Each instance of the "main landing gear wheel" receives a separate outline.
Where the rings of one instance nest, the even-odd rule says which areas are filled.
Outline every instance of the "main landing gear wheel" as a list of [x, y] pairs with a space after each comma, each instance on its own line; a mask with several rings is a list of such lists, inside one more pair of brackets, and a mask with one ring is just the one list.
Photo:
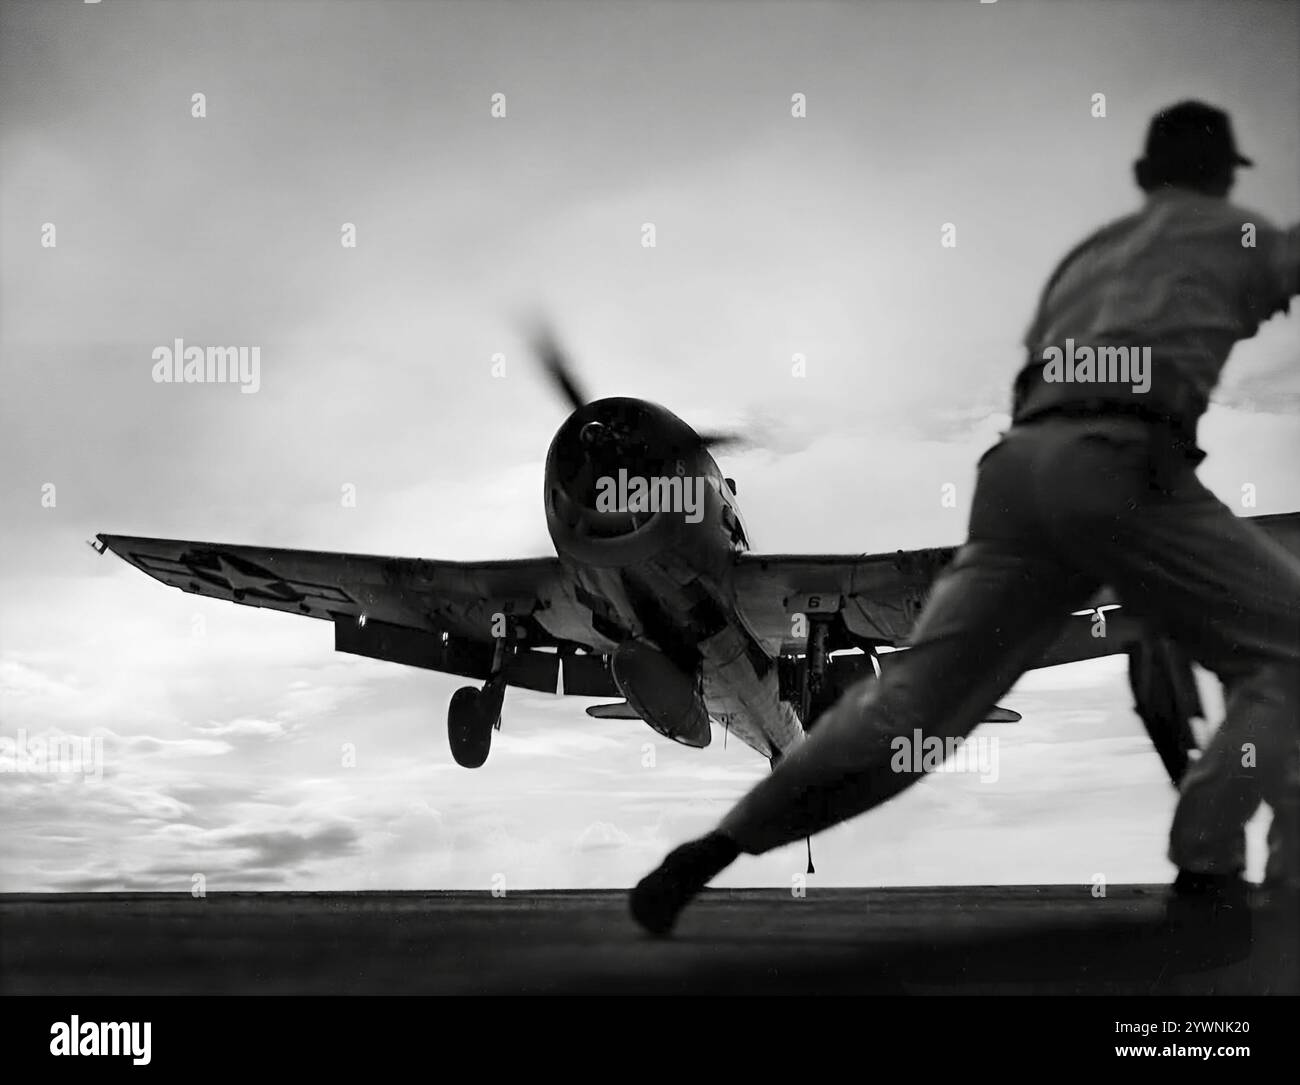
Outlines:
[[478, 768], [484, 764], [490, 751], [492, 732], [499, 724], [503, 690], [492, 690], [490, 686], [481, 691], [472, 687], [462, 687], [453, 694], [448, 708], [448, 737], [453, 758], [461, 767]]

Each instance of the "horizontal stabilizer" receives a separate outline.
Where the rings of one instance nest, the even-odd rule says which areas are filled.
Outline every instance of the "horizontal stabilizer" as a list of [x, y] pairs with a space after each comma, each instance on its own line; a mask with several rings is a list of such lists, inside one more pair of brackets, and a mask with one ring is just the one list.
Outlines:
[[641, 718], [637, 713], [627, 702], [623, 701], [610, 704], [604, 704], [586, 707], [586, 713], [591, 717], [601, 719], [640, 720]]
[[984, 718], [984, 722], [993, 723], [1011, 723], [1018, 722], [1022, 719], [1022, 715], [1015, 711], [999, 706], [994, 706]]

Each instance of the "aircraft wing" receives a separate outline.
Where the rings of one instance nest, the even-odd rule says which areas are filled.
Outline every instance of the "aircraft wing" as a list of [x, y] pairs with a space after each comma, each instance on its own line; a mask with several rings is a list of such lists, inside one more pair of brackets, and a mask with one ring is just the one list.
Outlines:
[[771, 651], [802, 652], [806, 640], [794, 628], [793, 615], [839, 612], [850, 633], [881, 645], [902, 644], [918, 616], [931, 582], [956, 554], [953, 547], [869, 555], [740, 555], [733, 573], [739, 611], [754, 635]]
[[[508, 684], [549, 692], [556, 692], [562, 660], [540, 617], [575, 607], [564, 589], [558, 558], [471, 562], [439, 561], [99, 534], [96, 550], [110, 550], [158, 581], [191, 593], [333, 622], [337, 650], [478, 679], [488, 678], [497, 641], [508, 624], [524, 636], [506, 671]], [[564, 658], [564, 692], [593, 696], [618, 695], [601, 656], [570, 652]], [[579, 627], [582, 614], [566, 615], [565, 626]]]
[[[935, 579], [956, 553], [955, 546], [871, 555], [743, 555], [734, 570], [738, 605], [753, 634], [771, 651], [802, 654], [806, 641], [792, 619], [797, 614], [838, 613], [849, 633], [882, 648], [904, 647]], [[1047, 652], [1042, 666], [1122, 652], [1134, 622], [1117, 607], [1112, 593], [1103, 590], [1089, 605], [1089, 610], [1067, 623], [1058, 642]], [[1091, 636], [1093, 608], [1106, 607], [1107, 636], [1103, 638]]]
[[[838, 613], [851, 633], [878, 647], [903, 647], [934, 579], [956, 553], [955, 547], [874, 555], [838, 556], [742, 556], [735, 569], [737, 599], [751, 631], [771, 651], [802, 653], [807, 642], [792, 620], [795, 614]], [[1109, 589], [1103, 589], [1083, 610], [1064, 618], [1061, 632], [1035, 666], [1044, 667], [1124, 652], [1129, 655], [1129, 676], [1136, 709], [1176, 787], [1197, 743], [1189, 721], [1204, 714], [1189, 658], [1164, 633], [1122, 606]], [[1300, 512], [1247, 518], [1290, 553], [1300, 557]], [[852, 679], [861, 673], [861, 657], [839, 657]], [[878, 657], [883, 672], [898, 655], [886, 652]], [[1104, 616], [1104, 627], [1096, 621], [1098, 613]]]
[[[795, 633], [794, 614], [839, 613], [849, 633], [878, 646], [904, 647], [936, 575], [954, 558], [956, 547], [857, 555], [741, 555], [733, 573], [739, 607], [752, 633], [772, 652], [802, 653], [806, 640]], [[1139, 618], [1124, 608], [1109, 589], [1103, 589], [1080, 613], [1067, 620], [1057, 641], [1048, 649], [1038, 666], [1049, 666], [1123, 652], [1149, 633]], [[1300, 512], [1247, 518], [1293, 553], [1300, 556]], [[1106, 636], [1093, 636], [1096, 608], [1101, 608], [1106, 620]]]

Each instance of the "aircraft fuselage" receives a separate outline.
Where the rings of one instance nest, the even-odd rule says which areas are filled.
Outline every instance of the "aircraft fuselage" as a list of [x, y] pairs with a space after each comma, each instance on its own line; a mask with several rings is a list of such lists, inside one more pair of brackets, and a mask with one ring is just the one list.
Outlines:
[[[586, 639], [599, 638], [590, 648], [613, 655], [616, 681], [620, 676], [618, 648], [633, 642], [657, 649], [695, 689], [707, 716], [768, 757], [782, 753], [800, 740], [804, 732], [791, 705], [780, 700], [776, 661], [748, 630], [736, 604], [732, 578], [736, 554], [749, 546], [734, 491], [696, 431], [663, 407], [638, 399], [614, 398], [589, 402], [569, 416], [552, 441], [546, 461], [545, 499], [548, 530], [569, 578], [574, 604], [592, 614]], [[709, 743], [708, 724], [670, 736], [697, 747]], [[558, 636], [573, 636], [569, 630], [551, 629]]]

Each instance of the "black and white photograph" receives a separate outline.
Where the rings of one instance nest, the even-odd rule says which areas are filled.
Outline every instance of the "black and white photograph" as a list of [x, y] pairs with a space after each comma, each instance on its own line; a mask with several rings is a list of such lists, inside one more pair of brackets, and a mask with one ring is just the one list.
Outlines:
[[1282, 0], [2, 0], [0, 41], [0, 995], [25, 1024], [6, 1030], [37, 1071], [70, 1061], [187, 1073], [221, 1031], [267, 1029], [256, 995], [361, 1022], [443, 1017], [407, 996], [871, 996], [880, 1030], [917, 1028], [912, 997], [947, 996], [966, 1025], [1023, 1006], [1003, 1067], [1035, 1066], [1037, 1041], [1079, 1065], [1241, 1060], [1294, 1050], [1274, 997], [1300, 991], [1300, 317], [1300, 5]]

